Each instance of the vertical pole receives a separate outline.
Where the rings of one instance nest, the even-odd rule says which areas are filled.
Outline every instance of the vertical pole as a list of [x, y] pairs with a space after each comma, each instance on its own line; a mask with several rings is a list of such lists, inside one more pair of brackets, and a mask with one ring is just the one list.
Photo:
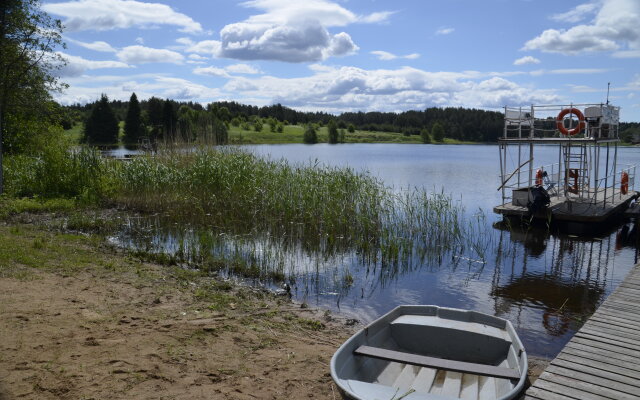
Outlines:
[[[503, 148], [506, 144], [500, 144], [499, 147], [500, 168], [501, 182], [502, 186], [501, 190], [502, 194], [502, 204], [505, 204], [505, 174], [503, 164]], [[504, 158], [506, 158], [506, 153], [505, 151]]]
[[[501, 189], [502, 197], [502, 204], [504, 204], [506, 196], [504, 184], [505, 178], [506, 154], [506, 142], [499, 145], [500, 166], [501, 172], [501, 177], [502, 191]], [[503, 139], [507, 139], [508, 134], [507, 127], [508, 122], [507, 119], [507, 106], [505, 106], [505, 112], [503, 132]]]
[[[518, 142], [518, 166], [522, 165], [521, 158], [521, 144], [522, 143]], [[518, 129], [518, 138], [521, 139], [522, 137], [522, 128], [521, 121], [519, 121]], [[521, 186], [521, 169], [518, 169], [518, 180], [517, 187], [520, 188]], [[522, 107], [520, 107], [519, 110], [519, 120], [522, 118]]]
[[609, 160], [609, 153], [610, 149], [609, 147], [609, 143], [607, 143], [606, 152], [606, 159], [605, 170], [604, 197], [603, 208], [606, 208], [607, 194], [608, 190], [607, 186], [608, 184]]
[[557, 183], [558, 193], [558, 197], [560, 197], [560, 188], [562, 172], [563, 168], [562, 167], [562, 144], [560, 144], [558, 148], [559, 149], [558, 156], [558, 176], [557, 174], [558, 179]]
[[[617, 171], [617, 153], [618, 145], [616, 141], [614, 144], [614, 151], [613, 168], [613, 172], [614, 176], [613, 181], [613, 193], [615, 193], [616, 184], [616, 180], [617, 176], [616, 177]], [[619, 194], [619, 198], [622, 198], [622, 194], [620, 190]]]
[[533, 182], [533, 168], [534, 164], [533, 157], [534, 154], [533, 149], [533, 142], [529, 142], [529, 158], [530, 162], [529, 175], [529, 187], [531, 187]]

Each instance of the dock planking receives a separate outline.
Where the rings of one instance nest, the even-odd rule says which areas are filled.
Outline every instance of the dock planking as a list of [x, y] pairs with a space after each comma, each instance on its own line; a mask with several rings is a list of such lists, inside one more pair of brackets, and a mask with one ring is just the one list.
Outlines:
[[524, 399], [534, 400], [577, 399], [638, 399], [640, 395], [640, 310], [638, 296], [640, 292], [640, 264], [637, 264], [621, 284], [602, 304], [527, 391]]

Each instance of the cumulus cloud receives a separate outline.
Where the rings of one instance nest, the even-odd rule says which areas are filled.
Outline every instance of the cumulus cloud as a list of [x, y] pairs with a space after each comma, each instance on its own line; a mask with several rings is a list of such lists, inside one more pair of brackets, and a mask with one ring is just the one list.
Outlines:
[[103, 41], [96, 41], [89, 43], [76, 40], [69, 38], [65, 38], [66, 41], [94, 51], [103, 52], [116, 52], [117, 50], [107, 43]]
[[146, 47], [138, 45], [130, 46], [124, 48], [117, 53], [117, 56], [121, 61], [134, 64], [151, 63], [170, 63], [179, 64], [183, 62], [184, 58], [182, 54], [166, 49], [158, 49]]
[[[553, 52], [569, 54], [574, 54], [584, 52], [620, 51], [620, 54], [631, 57], [638, 55], [634, 52], [640, 49], [640, 29], [638, 29], [638, 21], [640, 21], [640, 3], [636, 0], [604, 0], [592, 23], [573, 26], [567, 30], [549, 29], [544, 31], [538, 36], [526, 42], [523, 48], [525, 50], [540, 50], [546, 52]], [[574, 18], [565, 15], [565, 20]]]
[[187, 15], [175, 11], [167, 5], [156, 3], [148, 3], [131, 0], [80, 0], [43, 4], [41, 8], [48, 13], [65, 17], [64, 25], [68, 31], [96, 30], [101, 31], [115, 29], [124, 29], [132, 27], [150, 27], [162, 25], [178, 26], [180, 31], [190, 33], [202, 32], [202, 26]]
[[225, 26], [220, 32], [221, 40], [221, 47], [218, 53], [219, 57], [247, 60], [275, 60], [289, 62], [302, 62], [323, 60], [331, 56], [341, 56], [357, 51], [358, 47], [354, 44], [350, 36], [343, 32], [332, 36], [318, 20], [294, 21], [284, 25], [262, 25], [246, 23], [238, 23]]
[[530, 56], [525, 56], [523, 57], [515, 60], [513, 64], [516, 65], [536, 64], [540, 64], [540, 60], [534, 57]]
[[387, 61], [396, 59], [400, 58], [405, 59], [415, 59], [419, 58], [420, 55], [418, 53], [414, 53], [402, 56], [399, 56], [389, 52], [383, 51], [371, 51], [370, 53], [374, 55], [380, 60]]
[[131, 68], [131, 66], [123, 62], [110, 60], [102, 61], [89, 60], [81, 57], [58, 52], [57, 54], [63, 58], [67, 63], [60, 69], [56, 71], [56, 74], [61, 77], [75, 77], [83, 75], [87, 70], [91, 70], [111, 68]]
[[251, 16], [244, 21], [226, 25], [220, 32], [220, 41], [216, 43], [212, 53], [218, 57], [245, 60], [275, 60], [289, 62], [310, 62], [324, 60], [329, 57], [350, 55], [359, 49], [347, 32], [330, 33], [328, 28], [345, 26], [354, 23], [377, 23], [386, 21], [395, 12], [391, 11], [381, 11], [366, 15], [358, 15], [334, 2], [326, 0], [309, 0], [298, 2], [287, 0], [250, 0], [240, 5], [258, 10], [262, 13]]
[[452, 33], [456, 30], [453, 28], [440, 28], [434, 33], [437, 35], [447, 35]]

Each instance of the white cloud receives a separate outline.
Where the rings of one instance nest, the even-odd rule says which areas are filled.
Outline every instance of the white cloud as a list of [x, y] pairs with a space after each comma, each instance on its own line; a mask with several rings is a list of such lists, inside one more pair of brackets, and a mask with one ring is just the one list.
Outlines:
[[61, 77], [75, 77], [80, 76], [88, 70], [92, 70], [110, 68], [131, 68], [131, 66], [123, 62], [110, 60], [104, 61], [98, 61], [90, 60], [77, 56], [70, 55], [60, 52], [56, 53], [61, 56], [67, 63], [61, 69], [56, 71], [56, 74]]
[[235, 65], [230, 65], [226, 67], [225, 66], [225, 70], [232, 73], [247, 74], [259, 74], [260, 72], [258, 69], [250, 65], [246, 64], [233, 64]]
[[223, 88], [226, 91], [236, 93], [236, 97], [244, 98], [261, 99], [266, 104], [277, 102], [301, 109], [337, 112], [362, 110], [367, 111], [395, 111], [411, 109], [421, 109], [431, 106], [458, 106], [487, 108], [500, 107], [506, 105], [524, 105], [534, 103], [547, 103], [559, 101], [558, 96], [551, 92], [524, 87], [500, 77], [493, 77], [477, 82], [476, 78], [485, 75], [477, 72], [454, 73], [450, 72], [430, 72], [408, 67], [392, 70], [368, 70], [352, 67], [334, 68], [322, 65], [315, 65], [311, 68], [314, 74], [308, 77], [287, 79], [265, 76], [255, 78], [241, 77], [232, 77]]
[[571, 75], [592, 74], [605, 73], [610, 71], [610, 69], [594, 68], [570, 68], [568, 69], [563, 69], [545, 70], [543, 69], [531, 71], [529, 75], [535, 76], [539, 76], [547, 74], [563, 75], [564, 74]]
[[188, 16], [177, 12], [167, 5], [156, 3], [148, 3], [131, 0], [81, 0], [42, 4], [43, 10], [51, 14], [58, 15], [68, 18], [63, 22], [68, 31], [94, 30], [101, 31], [115, 29], [124, 29], [132, 27], [152, 27], [162, 25], [178, 26], [180, 31], [190, 33], [197, 33], [202, 31], [201, 25]]
[[359, 16], [335, 2], [326, 0], [308, 0], [302, 1], [280, 0], [251, 0], [240, 4], [245, 7], [262, 10], [263, 14], [253, 15], [244, 22], [260, 25], [282, 25], [290, 23], [292, 21], [302, 21], [312, 19], [316, 20], [325, 27], [342, 26], [357, 22], [366, 23], [378, 23], [386, 21], [395, 12], [389, 11], [375, 12], [371, 14]]
[[515, 60], [513, 64], [516, 65], [536, 64], [540, 64], [540, 60], [534, 57], [530, 56], [525, 56]]
[[229, 74], [244, 74], [251, 75], [260, 74], [261, 72], [253, 66], [246, 64], [235, 64], [221, 68], [212, 66], [195, 68], [193, 71], [194, 74], [200, 75], [204, 75], [227, 78], [233, 77]]
[[340, 56], [349, 54], [358, 50], [348, 34], [342, 32], [333, 36], [316, 20], [294, 21], [285, 25], [261, 25], [246, 23], [238, 23], [225, 26], [220, 33], [221, 39], [221, 46], [218, 56], [220, 57], [244, 60], [275, 60], [289, 62], [297, 62], [320, 61], [332, 56]]
[[434, 33], [437, 35], [447, 35], [452, 33], [456, 30], [453, 28], [440, 28]]
[[394, 12], [390, 11], [381, 11], [366, 15], [358, 15], [334, 2], [326, 0], [309, 0], [297, 2], [288, 0], [252, 0], [241, 3], [242, 6], [259, 10], [260, 14], [253, 15], [244, 21], [226, 25], [220, 32], [220, 42], [215, 42], [219, 48], [213, 49], [213, 54], [219, 57], [243, 60], [273, 60], [289, 62], [310, 62], [324, 60], [329, 57], [349, 55], [357, 51], [358, 47], [347, 32], [330, 33], [328, 28], [345, 26], [354, 23], [377, 23], [386, 21]]
[[375, 12], [371, 14], [364, 16], [359, 17], [358, 20], [359, 22], [368, 23], [377, 23], [384, 22], [388, 21], [389, 17], [396, 13], [393, 11], [387, 11], [383, 12]]
[[[78, 103], [82, 104], [94, 101], [103, 93], [107, 94], [110, 99], [117, 100], [128, 100], [132, 92], [135, 92], [140, 100], [148, 99], [153, 96], [164, 98], [169, 98], [181, 101], [192, 101], [207, 102], [221, 98], [219, 89], [211, 88], [183, 79], [165, 76], [158, 76], [158, 74], [140, 74], [126, 77], [111, 76], [96, 77], [94, 81], [100, 83], [97, 85], [83, 86], [80, 80], [61, 93], [54, 93], [54, 99], [64, 105]], [[78, 78], [71, 78], [72, 82]]]
[[211, 67], [203, 67], [195, 68], [193, 71], [194, 74], [221, 77], [227, 78], [231, 77], [229, 75], [225, 70], [226, 69], [209, 66]]
[[189, 59], [197, 61], [203, 61], [209, 59], [206, 57], [204, 57], [197, 54], [190, 54], [188, 57]]
[[380, 60], [386, 61], [400, 58], [407, 59], [415, 59], [419, 58], [420, 55], [418, 53], [414, 53], [403, 56], [399, 56], [389, 52], [383, 51], [371, 51], [370, 53], [374, 55]]
[[640, 30], [638, 26], [640, 19], [640, 2], [636, 0], [605, 0], [592, 23], [574, 26], [567, 30], [547, 29], [538, 36], [526, 42], [523, 48], [525, 50], [540, 50], [546, 52], [553, 52], [569, 54], [574, 54], [584, 52], [596, 52], [620, 50], [619, 55], [635, 56], [635, 52], [630, 53], [623, 47], [627, 46], [629, 51], [640, 50]]
[[141, 37], [137, 37], [135, 40], [136, 43], [140, 45], [144, 45], [144, 39]]
[[179, 48], [184, 51], [188, 53], [192, 53], [203, 54], [210, 56], [216, 56], [220, 51], [221, 45], [220, 41], [214, 40], [207, 40], [196, 42], [193, 41], [189, 38], [180, 38], [175, 41], [180, 44]]
[[170, 50], [150, 48], [138, 45], [130, 46], [124, 48], [117, 53], [117, 57], [122, 61], [133, 64], [152, 63], [170, 63], [179, 64], [183, 62], [184, 58], [181, 54]]
[[588, 16], [595, 13], [598, 8], [598, 4], [594, 2], [579, 5], [567, 12], [563, 13], [555, 14], [550, 17], [553, 20], [560, 22], [576, 23], [579, 22]]
[[103, 52], [116, 52], [117, 50], [107, 43], [103, 41], [97, 41], [89, 43], [76, 40], [67, 37], [65, 40], [80, 46], [94, 51]]

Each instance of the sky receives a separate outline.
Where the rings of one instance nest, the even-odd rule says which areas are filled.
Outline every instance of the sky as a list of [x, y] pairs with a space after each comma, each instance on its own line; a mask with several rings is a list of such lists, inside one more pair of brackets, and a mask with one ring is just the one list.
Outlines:
[[153, 96], [193, 102], [233, 101], [261, 106], [277, 103], [303, 111], [324, 111], [336, 114], [349, 111], [391, 111], [420, 110], [430, 107], [460, 107], [498, 110], [506, 105], [601, 103], [607, 100], [607, 83], [611, 84], [609, 101], [621, 107], [621, 121], [640, 121], [640, 0], [547, 1], [543, 0], [254, 0], [247, 1], [213, 0], [154, 1], [108, 0], [42, 1], [42, 8], [53, 17], [62, 20], [67, 48], [58, 50], [68, 62], [58, 73], [70, 88], [53, 96], [62, 104], [95, 102], [103, 92], [111, 99], [128, 100], [134, 91], [140, 100]]

